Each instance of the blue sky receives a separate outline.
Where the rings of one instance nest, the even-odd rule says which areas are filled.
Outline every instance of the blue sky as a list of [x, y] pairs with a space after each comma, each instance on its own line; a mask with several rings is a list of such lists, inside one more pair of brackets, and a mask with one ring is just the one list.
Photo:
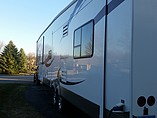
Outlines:
[[72, 0], [0, 0], [0, 41], [3, 41], [6, 46], [11, 39], [17, 47], [18, 49], [23, 48], [26, 54], [28, 54], [30, 52], [34, 52], [35, 54], [36, 48], [36, 41], [40, 35], [53, 19], [59, 12], [69, 4]]

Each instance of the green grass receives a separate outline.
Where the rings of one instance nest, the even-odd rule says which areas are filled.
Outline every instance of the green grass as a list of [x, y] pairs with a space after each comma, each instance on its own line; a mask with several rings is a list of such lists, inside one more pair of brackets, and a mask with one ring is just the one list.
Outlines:
[[45, 118], [31, 106], [25, 101], [24, 96], [23, 94], [26, 89], [27, 86], [30, 86], [26, 84], [0, 84], [0, 118]]

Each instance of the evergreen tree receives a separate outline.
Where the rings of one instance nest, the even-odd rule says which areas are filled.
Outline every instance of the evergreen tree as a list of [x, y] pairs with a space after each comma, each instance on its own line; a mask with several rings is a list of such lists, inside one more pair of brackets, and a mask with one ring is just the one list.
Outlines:
[[15, 45], [14, 45], [12, 41], [10, 41], [9, 44], [4, 47], [4, 50], [1, 55], [0, 60], [0, 67], [2, 72], [8, 74], [17, 74], [18, 72], [18, 62], [19, 64], [18, 50]]
[[19, 72], [25, 72], [23, 73], [27, 72], [27, 60], [26, 55], [23, 49], [21, 48], [18, 55], [19, 57], [19, 65], [18, 63], [19, 68]]

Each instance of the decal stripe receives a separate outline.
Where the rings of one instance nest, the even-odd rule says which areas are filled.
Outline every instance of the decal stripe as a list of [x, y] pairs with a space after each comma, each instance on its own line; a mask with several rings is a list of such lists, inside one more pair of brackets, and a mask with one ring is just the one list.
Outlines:
[[94, 23], [97, 24], [102, 18], [103, 17], [105, 16], [106, 11], [106, 7], [105, 5], [99, 13], [98, 13], [94, 19]]
[[[94, 21], [96, 25], [106, 14], [107, 13], [107, 15], [110, 13], [123, 2], [126, 0], [112, 0], [108, 5], [103, 7], [101, 11], [95, 16]], [[106, 9], [108, 9], [108, 10], [106, 13]], [[105, 7], [109, 6], [108, 7], [108, 8]]]
[[117, 7], [123, 2], [126, 0], [113, 0], [109, 3], [108, 8], [108, 13], [107, 11], [108, 14], [107, 15]]
[[86, 81], [84, 80], [77, 82], [73, 82], [65, 81], [67, 82], [62, 81], [62, 79], [59, 81], [63, 84], [68, 85], [74, 85], [84, 82], [82, 81]]
[[55, 57], [50, 61], [52, 62], [48, 63], [49, 59], [48, 61], [48, 57], [46, 61], [45, 59], [45, 63], [44, 61], [46, 67], [49, 67], [53, 62], [55, 58]]
[[73, 18], [74, 15], [76, 11], [81, 5], [81, 3], [84, 1], [82, 0], [78, 0], [78, 1], [72, 13], [69, 18], [68, 23], [68, 27], [70, 23]]

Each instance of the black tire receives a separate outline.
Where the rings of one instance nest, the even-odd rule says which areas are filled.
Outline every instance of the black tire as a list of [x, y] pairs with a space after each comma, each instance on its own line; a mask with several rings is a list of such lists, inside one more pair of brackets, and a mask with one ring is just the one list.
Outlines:
[[37, 82], [36, 81], [36, 77], [37, 79], [36, 74], [34, 74], [33, 83]]
[[54, 109], [59, 112], [62, 112], [63, 108], [63, 101], [62, 97], [58, 94], [58, 89], [55, 94], [55, 91], [53, 89], [53, 101]]
[[37, 78], [35, 82], [35, 85], [38, 85], [36, 86], [40, 85], [40, 80]]
[[62, 98], [59, 94], [58, 96], [57, 101], [57, 110], [60, 112], [62, 112], [63, 107]]

